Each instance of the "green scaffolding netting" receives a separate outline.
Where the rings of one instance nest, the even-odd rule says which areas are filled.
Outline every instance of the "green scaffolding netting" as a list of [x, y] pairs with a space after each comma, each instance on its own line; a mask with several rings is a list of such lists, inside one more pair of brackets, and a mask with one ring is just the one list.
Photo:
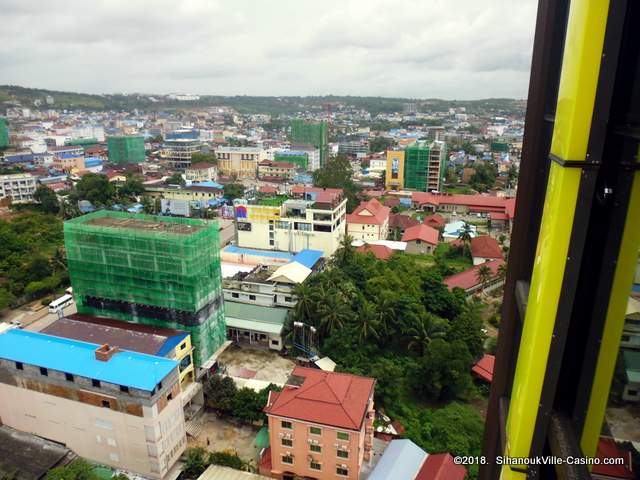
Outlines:
[[[194, 219], [145, 215], [102, 210], [64, 222], [64, 230], [69, 272], [79, 312], [116, 318], [122, 320], [190, 331], [194, 345], [196, 364], [203, 362], [224, 342], [225, 332], [221, 282], [218, 227], [216, 223]], [[199, 326], [153, 318], [87, 305], [87, 297], [137, 304], [194, 314], [217, 300], [219, 305]]]

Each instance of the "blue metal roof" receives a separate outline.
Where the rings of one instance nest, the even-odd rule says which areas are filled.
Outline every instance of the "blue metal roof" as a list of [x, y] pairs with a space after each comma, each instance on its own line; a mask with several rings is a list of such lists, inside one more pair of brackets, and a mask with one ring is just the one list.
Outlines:
[[170, 352], [187, 337], [188, 337], [190, 333], [184, 332], [179, 334], [172, 337], [168, 338], [158, 352], [157, 351], [155, 355], [164, 357]]
[[292, 258], [292, 260], [301, 264], [310, 269], [315, 265], [322, 256], [324, 252], [317, 250], [306, 249], [301, 251]]
[[393, 478], [395, 480], [414, 480], [427, 457], [427, 453], [411, 441], [407, 439], [402, 439], [398, 440], [392, 440], [384, 451], [382, 456], [368, 478], [370, 480], [385, 480]]
[[290, 253], [286, 252], [260, 250], [240, 247], [233, 245], [229, 245], [223, 249], [225, 252], [251, 255], [269, 257], [291, 260], [292, 256]]
[[16, 329], [11, 329], [0, 335], [0, 358], [46, 368], [119, 385], [150, 391], [178, 365], [175, 360], [135, 352], [125, 351], [115, 353], [109, 361], [100, 361], [95, 358], [95, 351], [100, 345], [40, 333]]

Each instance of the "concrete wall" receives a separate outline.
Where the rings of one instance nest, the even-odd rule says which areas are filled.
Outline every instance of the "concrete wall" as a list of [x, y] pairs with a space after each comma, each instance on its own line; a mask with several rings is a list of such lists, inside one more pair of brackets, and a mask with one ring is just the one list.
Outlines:
[[436, 246], [423, 241], [415, 240], [413, 241], [407, 242], [407, 244], [405, 252], [409, 254], [419, 254], [428, 255], [432, 254], [436, 247]]

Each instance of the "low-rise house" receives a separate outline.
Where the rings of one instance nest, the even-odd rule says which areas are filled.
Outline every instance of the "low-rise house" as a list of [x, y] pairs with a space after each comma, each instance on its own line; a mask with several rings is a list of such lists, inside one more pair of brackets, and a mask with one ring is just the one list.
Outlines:
[[198, 182], [216, 182], [218, 178], [218, 170], [215, 164], [207, 162], [197, 162], [199, 163], [191, 164], [185, 168], [185, 177], [187, 181]]
[[151, 479], [163, 479], [186, 448], [185, 422], [180, 392], [179, 363], [172, 359], [121, 350], [113, 346], [85, 342], [17, 329], [11, 329], [0, 334], [0, 412], [3, 424], [64, 444], [79, 455], [95, 462], [130, 471]]
[[409, 228], [418, 225], [419, 223], [417, 220], [409, 215], [399, 214], [391, 214], [389, 218], [389, 228], [392, 232], [397, 229], [402, 234]]
[[394, 250], [384, 245], [366, 244], [356, 247], [356, 252], [367, 255], [368, 254], [374, 255], [377, 259], [382, 260], [387, 260], [391, 257], [394, 252]]
[[373, 425], [375, 415], [373, 403], [375, 379], [308, 368], [296, 367], [281, 392], [271, 392], [264, 410], [268, 418], [270, 441], [268, 452], [270, 459], [270, 476], [282, 479], [300, 477], [314, 478], [319, 480], [341, 478], [354, 480], [359, 478], [363, 462], [372, 461]]
[[423, 223], [431, 227], [439, 230], [444, 229], [446, 222], [445, 218], [441, 215], [436, 213], [435, 214], [429, 215], [424, 218]]
[[[446, 277], [443, 281], [451, 291], [455, 288], [462, 288], [469, 296], [482, 291], [489, 292], [504, 285], [504, 278], [499, 274], [500, 266], [505, 263], [503, 259], [496, 259], [483, 264], [474, 266], [462, 272]], [[489, 279], [484, 285], [481, 281], [478, 274], [479, 269], [484, 266], [489, 267], [491, 274]]]
[[294, 178], [299, 167], [295, 164], [287, 162], [277, 162], [269, 160], [263, 160], [258, 165], [258, 177], [263, 180], [270, 181], [290, 181]]
[[503, 255], [501, 248], [497, 240], [487, 235], [479, 236], [471, 239], [470, 248], [474, 266], [493, 260], [502, 259]]
[[372, 199], [366, 202], [362, 202], [352, 213], [347, 215], [347, 232], [353, 239], [370, 240], [386, 240], [389, 232], [389, 223], [390, 209], [382, 205], [376, 199]]
[[423, 224], [418, 224], [418, 225], [408, 228], [403, 235], [402, 241], [407, 243], [406, 249], [406, 253], [413, 254], [425, 254], [429, 255], [433, 253], [438, 244], [439, 234], [438, 230]]

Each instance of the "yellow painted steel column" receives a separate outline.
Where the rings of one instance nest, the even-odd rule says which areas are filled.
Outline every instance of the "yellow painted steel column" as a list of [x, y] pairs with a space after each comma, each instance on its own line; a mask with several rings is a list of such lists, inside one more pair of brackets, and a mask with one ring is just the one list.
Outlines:
[[602, 339], [598, 354], [596, 370], [583, 431], [581, 439], [581, 447], [585, 456], [595, 456], [609, 396], [610, 389], [620, 345], [625, 319], [626, 306], [629, 297], [640, 246], [640, 173], [636, 172], [634, 177], [623, 235], [617, 261]]
[[[511, 457], [529, 457], [536, 422], [562, 285], [581, 177], [581, 169], [564, 167], [553, 161], [550, 170], [528, 301], [506, 424], [506, 447], [504, 455]], [[586, 157], [609, 7], [609, 0], [583, 0], [571, 3], [569, 14], [551, 150], [554, 155], [564, 160], [584, 161]], [[501, 480], [522, 480], [527, 475], [504, 465], [501, 472]]]

